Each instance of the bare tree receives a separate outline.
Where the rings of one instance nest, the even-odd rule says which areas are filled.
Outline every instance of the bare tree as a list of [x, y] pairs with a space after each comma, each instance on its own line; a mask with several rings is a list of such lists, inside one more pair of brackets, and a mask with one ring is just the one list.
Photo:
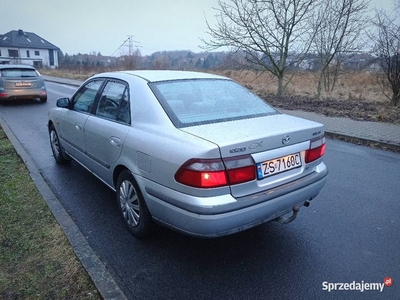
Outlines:
[[328, 93], [332, 92], [336, 84], [343, 61], [342, 58], [349, 57], [349, 54], [359, 53], [364, 47], [363, 32], [369, 23], [369, 19], [366, 14], [369, 2], [361, 0], [324, 0], [314, 14], [314, 28], [317, 33], [312, 46], [311, 50], [317, 54], [319, 69], [317, 88], [317, 97], [320, 99], [322, 88]]
[[152, 58], [152, 67], [157, 70], [162, 70], [169, 69], [171, 66], [171, 57], [167, 54], [169, 53], [165, 51], [163, 52], [153, 53]]
[[133, 70], [138, 69], [140, 64], [141, 58], [141, 53], [139, 49], [135, 49], [135, 50], [130, 51], [130, 55], [123, 55], [119, 57], [118, 63], [118, 67], [123, 69], [124, 70]]
[[287, 85], [293, 76], [286, 77], [288, 70], [300, 64], [309, 50], [314, 34], [311, 24], [311, 18], [315, 6], [320, 0], [231, 0], [227, 2], [218, 0], [219, 8], [214, 8], [217, 12], [215, 28], [207, 20], [208, 32], [211, 37], [210, 41], [203, 40], [206, 49], [216, 49], [222, 47], [227, 47], [233, 52], [243, 52], [246, 62], [246, 66], [263, 72], [267, 71], [277, 78], [278, 82], [277, 96], [282, 96]]
[[[400, 99], [400, 23], [397, 15], [400, 13], [400, 0], [395, 3], [395, 8], [393, 12], [389, 13], [383, 10], [377, 11], [374, 23], [376, 30], [375, 34], [371, 36], [375, 43], [373, 51], [379, 58], [382, 72], [378, 74], [378, 79], [384, 94], [391, 102], [392, 106], [397, 106]], [[386, 91], [391, 90], [391, 95]]]

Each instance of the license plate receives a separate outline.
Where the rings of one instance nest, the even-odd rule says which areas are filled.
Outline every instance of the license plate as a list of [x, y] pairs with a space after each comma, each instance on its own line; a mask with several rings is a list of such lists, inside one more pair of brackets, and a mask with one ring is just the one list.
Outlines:
[[300, 153], [296, 153], [290, 155], [270, 160], [259, 163], [257, 163], [257, 175], [258, 179], [261, 179], [290, 170], [296, 168], [301, 167], [302, 163]]
[[19, 87], [31, 87], [32, 84], [29, 82], [18, 82], [14, 84], [16, 85], [14, 86]]

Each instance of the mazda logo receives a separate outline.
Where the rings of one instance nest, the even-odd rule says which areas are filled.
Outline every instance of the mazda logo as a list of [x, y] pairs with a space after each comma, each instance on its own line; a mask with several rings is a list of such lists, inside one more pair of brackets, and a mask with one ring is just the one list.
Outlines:
[[289, 135], [285, 135], [282, 140], [282, 143], [285, 145], [289, 143], [290, 141], [290, 136]]

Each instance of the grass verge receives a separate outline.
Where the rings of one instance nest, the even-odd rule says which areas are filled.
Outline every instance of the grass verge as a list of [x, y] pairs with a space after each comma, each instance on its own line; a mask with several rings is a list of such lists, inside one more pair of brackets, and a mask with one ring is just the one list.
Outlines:
[[102, 299], [92, 281], [80, 263], [66, 237], [30, 177], [28, 171], [0, 126], [0, 299]]

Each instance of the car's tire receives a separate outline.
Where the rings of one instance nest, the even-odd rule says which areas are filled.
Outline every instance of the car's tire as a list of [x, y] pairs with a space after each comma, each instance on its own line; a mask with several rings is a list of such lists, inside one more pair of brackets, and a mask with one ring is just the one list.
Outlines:
[[122, 171], [117, 180], [116, 191], [118, 207], [125, 224], [132, 235], [138, 239], [148, 236], [153, 226], [154, 226], [152, 218], [139, 188], [133, 176], [129, 170]]
[[40, 101], [43, 103], [47, 102], [47, 96], [44, 96], [40, 98]]
[[50, 143], [53, 155], [55, 159], [58, 164], [65, 164], [71, 161], [71, 158], [66, 154], [61, 145], [60, 142], [58, 135], [53, 124], [52, 123], [49, 127], [49, 131]]

